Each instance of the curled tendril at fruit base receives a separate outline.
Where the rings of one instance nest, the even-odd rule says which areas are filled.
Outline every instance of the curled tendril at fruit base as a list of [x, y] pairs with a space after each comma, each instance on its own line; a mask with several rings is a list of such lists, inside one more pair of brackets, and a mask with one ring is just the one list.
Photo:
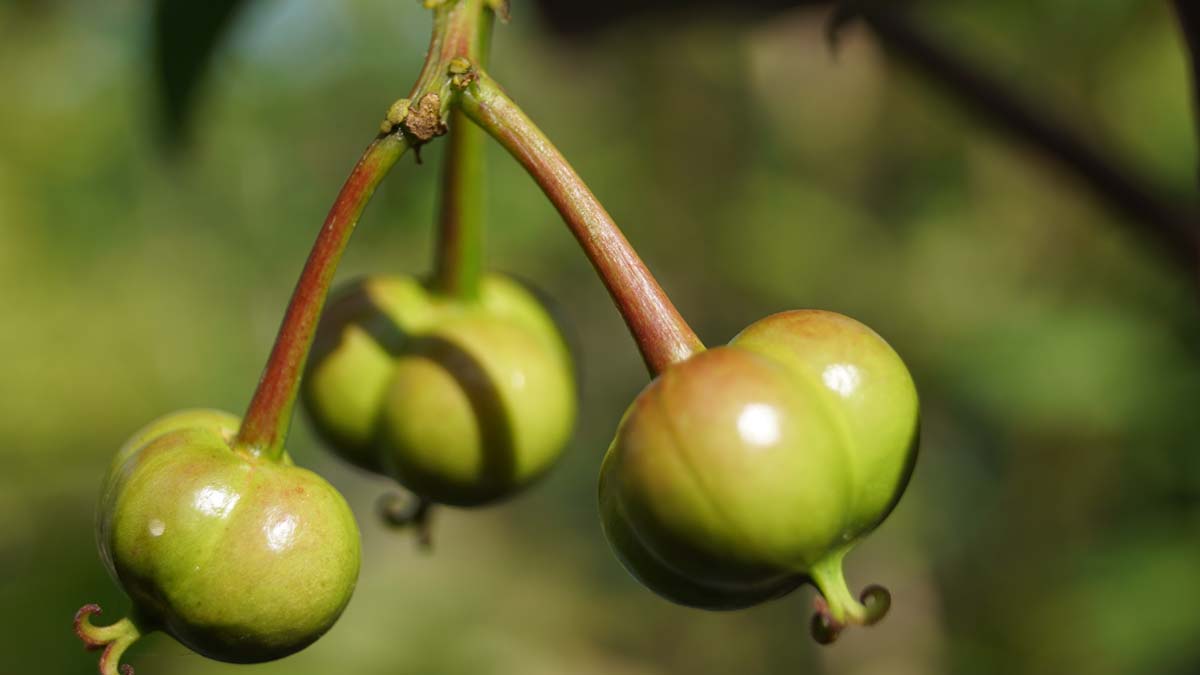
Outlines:
[[419, 546], [424, 550], [430, 550], [432, 546], [431, 524], [434, 502], [414, 494], [393, 492], [381, 496], [378, 503], [378, 510], [383, 521], [387, 525], [397, 529], [410, 528], [414, 531]]
[[851, 623], [867, 626], [873, 625], [885, 617], [891, 607], [891, 594], [881, 585], [870, 585], [860, 593], [858, 608], [850, 608], [844, 620], [840, 621], [834, 617], [829, 605], [824, 596], [818, 593], [814, 599], [815, 610], [811, 622], [811, 634], [818, 643], [825, 645], [831, 644], [837, 640], [842, 630]]
[[99, 627], [92, 624], [89, 617], [103, 613], [101, 607], [96, 604], [88, 604], [78, 610], [74, 619], [74, 630], [89, 651], [104, 649], [99, 660], [99, 672], [103, 675], [134, 675], [134, 668], [128, 664], [122, 665], [118, 662], [125, 650], [141, 636], [141, 632], [134, 622], [128, 617], [108, 626]]
[[861, 592], [860, 599], [866, 610], [863, 625], [872, 625], [883, 619], [891, 608], [891, 596], [889, 591], [881, 585], [870, 585]]

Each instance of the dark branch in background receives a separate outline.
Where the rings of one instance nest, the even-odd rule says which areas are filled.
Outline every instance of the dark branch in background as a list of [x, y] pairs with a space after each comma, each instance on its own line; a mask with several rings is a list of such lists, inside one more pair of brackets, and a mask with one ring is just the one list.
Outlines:
[[[856, 17], [869, 26], [884, 46], [941, 86], [963, 106], [1007, 134], [1037, 149], [1080, 178], [1099, 200], [1124, 217], [1126, 223], [1161, 243], [1177, 260], [1195, 271], [1200, 270], [1200, 214], [1192, 204], [1179, 204], [1165, 197], [1157, 189], [1086, 142], [1065, 124], [1052, 119], [1015, 94], [998, 79], [947, 48], [888, 3], [845, 0], [834, 22], [843, 23]], [[169, 139], [177, 141], [185, 134], [196, 92], [214, 51], [246, 0], [156, 0], [154, 25], [158, 67]], [[634, 15], [666, 11], [689, 12], [731, 9], [745, 16], [764, 15], [800, 5], [830, 4], [819, 0], [743, 0], [737, 4], [713, 0], [608, 0], [603, 3], [581, 3], [576, 0], [538, 0], [540, 8], [556, 30], [574, 35], [596, 32]], [[1200, 61], [1200, 6], [1193, 0], [1172, 0], [1191, 54], [1193, 78], [1197, 77]]]
[[[874, 33], [884, 47], [907, 62], [945, 90], [958, 103], [998, 129], [1035, 148], [1081, 179], [1100, 201], [1125, 218], [1126, 223], [1163, 245], [1175, 259], [1193, 271], [1200, 268], [1200, 214], [1191, 205], [1179, 204], [1079, 136], [1067, 125], [1052, 118], [1020, 97], [1000, 80], [945, 46], [895, 8], [895, 1], [867, 2], [844, 1], [835, 20], [834, 28], [852, 19], [861, 19]], [[572, 35], [595, 32], [630, 17], [659, 11], [708, 9], [728, 7], [730, 3], [688, 2], [681, 0], [618, 0], [602, 3], [580, 3], [573, 0], [540, 0], [539, 4], [555, 29]], [[1174, 0], [1195, 58], [1200, 47], [1200, 6], [1193, 0]], [[829, 4], [806, 0], [746, 0], [735, 5], [738, 12], [751, 16], [802, 5]]]
[[635, 17], [671, 15], [676, 16], [681, 13], [695, 14], [718, 11], [748, 17], [768, 16], [773, 13], [801, 5], [828, 4], [828, 0], [739, 0], [735, 3], [728, 0], [606, 0], [602, 2], [581, 2], [577, 0], [536, 0], [542, 14], [554, 31], [572, 37], [592, 35]]
[[1195, 0], [1174, 0], [1173, 4], [1179, 20], [1181, 32], [1188, 50], [1192, 83], [1192, 103], [1197, 135], [1200, 139], [1200, 5], [1196, 4]]
[[[879, 2], [847, 4], [834, 16], [831, 31], [856, 18], [868, 25], [885, 48], [908, 62], [939, 85], [962, 105], [1003, 132], [1038, 149], [1078, 176], [1100, 200], [1125, 217], [1128, 223], [1156, 240], [1193, 272], [1200, 267], [1200, 214], [1193, 208], [1175, 203], [1086, 142], [1068, 127], [1047, 116], [969, 60], [941, 45], [927, 32], [919, 28], [901, 13]], [[1195, 18], [1196, 10], [1189, 8], [1186, 12]], [[1181, 6], [1190, 0], [1180, 0]]]

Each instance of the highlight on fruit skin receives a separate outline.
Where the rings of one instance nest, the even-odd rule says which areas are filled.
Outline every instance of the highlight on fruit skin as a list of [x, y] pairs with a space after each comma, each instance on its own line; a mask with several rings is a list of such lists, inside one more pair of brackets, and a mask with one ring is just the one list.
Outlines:
[[880, 586], [869, 586], [857, 599], [848, 589], [842, 570], [843, 557], [891, 512], [906, 487], [916, 459], [919, 430], [918, 401], [914, 383], [902, 360], [882, 338], [859, 322], [831, 311], [799, 310], [769, 316], [748, 327], [725, 346], [703, 351], [665, 370], [643, 390], [626, 413], [603, 462], [598, 490], [602, 521], [610, 545], [629, 572], [657, 594], [675, 603], [711, 610], [742, 609], [786, 594], [808, 582], [820, 591], [812, 626], [815, 639], [831, 643], [848, 624], [869, 625], [879, 621], [891, 606], [890, 594]]
[[367, 276], [336, 291], [322, 319], [302, 387], [303, 406], [318, 433], [338, 456], [368, 471], [389, 476], [421, 500], [464, 507], [489, 504], [523, 490], [547, 472], [559, 458], [573, 430], [577, 397], [570, 352], [557, 326], [535, 296], [515, 280], [499, 275], [484, 276], [476, 299], [455, 298], [433, 291], [414, 277]]
[[200, 655], [231, 663], [255, 663], [281, 658], [305, 648], [331, 628], [351, 598], [361, 561], [358, 528], [344, 498], [318, 474], [293, 465], [286, 453], [280, 461], [251, 455], [231, 447], [241, 420], [232, 414], [211, 410], [188, 410], [163, 417], [139, 431], [119, 450], [106, 475], [98, 509], [97, 542], [105, 567], [133, 601], [132, 615], [102, 628], [90, 620], [101, 608], [86, 604], [76, 615], [75, 630], [88, 649], [103, 649], [99, 665], [102, 675], [130, 674], [132, 667], [118, 664], [125, 649], [143, 634], [160, 629]]

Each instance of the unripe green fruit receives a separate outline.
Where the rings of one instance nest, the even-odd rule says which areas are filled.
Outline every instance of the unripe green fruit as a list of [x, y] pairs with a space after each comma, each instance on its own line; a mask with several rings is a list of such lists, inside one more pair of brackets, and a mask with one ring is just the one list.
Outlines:
[[384, 466], [398, 481], [416, 493], [441, 503], [469, 506], [494, 500], [521, 488], [552, 466], [569, 436], [574, 413], [573, 385], [561, 355], [545, 359], [548, 343], [516, 322], [481, 313], [448, 319], [435, 330], [413, 341], [407, 353], [397, 360], [379, 435]]
[[606, 535], [628, 569], [652, 590], [675, 602], [708, 609], [737, 609], [785, 594], [806, 580], [816, 583], [828, 604], [828, 620], [834, 633], [848, 622], [867, 623], [879, 617], [852, 598], [841, 575], [842, 557], [886, 517], [904, 490], [916, 458], [919, 404], [911, 377], [897, 354], [872, 330], [842, 315], [818, 311], [794, 311], [771, 316], [750, 326], [726, 346], [704, 351], [666, 370], [641, 393], [626, 414], [602, 465], [600, 503]]
[[410, 278], [377, 276], [360, 279], [334, 290], [322, 315], [302, 384], [302, 402], [317, 431], [339, 456], [369, 471], [382, 472], [376, 447], [376, 431], [392, 375], [393, 363], [413, 335], [427, 329], [441, 314], [432, 297], [418, 281]]
[[352, 284], [335, 294], [322, 320], [304, 384], [303, 402], [317, 429], [339, 455], [361, 467], [390, 476], [422, 498], [442, 503], [465, 506], [482, 504], [513, 494], [541, 475], [556, 461], [571, 434], [577, 405], [569, 352], [557, 328], [538, 301], [518, 283], [501, 276], [485, 276], [477, 300], [454, 299], [428, 290], [416, 280], [402, 277], [371, 277]]
[[[238, 417], [217, 411], [192, 410], [161, 418], [137, 433], [119, 452], [107, 475], [98, 510], [97, 537], [102, 558], [115, 579], [133, 599], [138, 630], [161, 629], [195, 651], [213, 659], [237, 663], [261, 662], [287, 656], [311, 644], [332, 626], [350, 599], [359, 571], [360, 550], [358, 530], [347, 504], [335, 489], [315, 473], [292, 465], [289, 458], [280, 463], [236, 451], [230, 446], [239, 425]], [[86, 626], [81, 637], [103, 633], [106, 629]], [[115, 656], [108, 665], [115, 672]]]

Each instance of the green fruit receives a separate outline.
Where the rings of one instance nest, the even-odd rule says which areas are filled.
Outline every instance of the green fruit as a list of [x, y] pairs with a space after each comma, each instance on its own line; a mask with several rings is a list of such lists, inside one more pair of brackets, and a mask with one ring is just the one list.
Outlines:
[[441, 314], [429, 293], [416, 280], [400, 277], [369, 277], [352, 282], [333, 291], [322, 315], [302, 384], [303, 405], [320, 436], [344, 459], [367, 470], [377, 472], [382, 470], [375, 442], [377, 427], [392, 374], [392, 364], [412, 335], [429, 327]]
[[872, 330], [842, 315], [818, 311], [794, 311], [771, 316], [748, 327], [728, 345], [699, 353], [665, 371], [640, 394], [625, 416], [603, 463], [599, 491], [604, 530], [620, 559], [635, 577], [668, 600], [705, 609], [738, 609], [784, 594], [807, 580], [817, 584], [827, 604], [825, 622], [831, 638], [847, 622], [868, 623], [879, 618], [888, 601], [882, 589], [870, 591], [866, 608], [849, 593], [842, 576], [841, 560], [850, 549], [889, 514], [905, 488], [917, 454], [918, 402], [912, 378], [896, 353]]
[[529, 291], [510, 279], [493, 275], [484, 278], [477, 300], [463, 300], [432, 293], [416, 280], [402, 277], [373, 277], [357, 281], [335, 294], [322, 320], [304, 383], [303, 402], [318, 432], [340, 456], [365, 469], [390, 476], [422, 498], [451, 505], [476, 506], [509, 496], [531, 483], [552, 466], [570, 437], [577, 404], [569, 352], [553, 321]]
[[[289, 458], [280, 463], [235, 451], [231, 445], [240, 422], [235, 416], [218, 411], [190, 410], [165, 417], [142, 429], [121, 449], [107, 474], [98, 510], [97, 535], [101, 556], [113, 577], [129, 594], [136, 609], [127, 631], [163, 630], [199, 654], [225, 662], [252, 663], [276, 659], [297, 652], [315, 641], [332, 626], [350, 599], [358, 575], [360, 555], [359, 535], [353, 516], [341, 495], [317, 474], [292, 465]], [[94, 608], [85, 608], [76, 623], [82, 638], [97, 647], [110, 643], [117, 626], [98, 628], [86, 623]], [[117, 655], [105, 654], [101, 672], [116, 672]]]

